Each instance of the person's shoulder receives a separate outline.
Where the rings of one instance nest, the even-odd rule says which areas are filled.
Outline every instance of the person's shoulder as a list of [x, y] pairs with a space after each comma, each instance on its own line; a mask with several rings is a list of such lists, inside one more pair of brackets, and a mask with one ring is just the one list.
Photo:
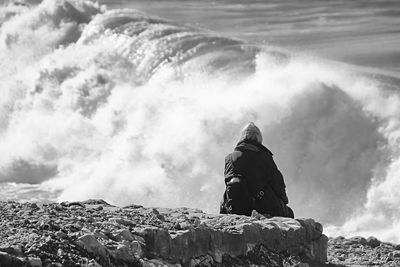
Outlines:
[[232, 153], [228, 154], [225, 158], [225, 160], [229, 160], [236, 161], [242, 157], [243, 156], [243, 152], [238, 150], [234, 150]]

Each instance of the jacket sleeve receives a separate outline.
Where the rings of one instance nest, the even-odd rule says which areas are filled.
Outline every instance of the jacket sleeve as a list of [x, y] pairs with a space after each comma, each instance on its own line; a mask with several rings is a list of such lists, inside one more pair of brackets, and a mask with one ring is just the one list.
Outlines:
[[241, 179], [243, 178], [243, 175], [241, 170], [233, 162], [234, 161], [239, 157], [241, 152], [234, 152], [230, 154], [225, 158], [225, 167], [224, 171], [225, 183], [226, 185], [231, 179], [235, 177]]
[[[224, 200], [223, 207], [227, 214], [234, 214], [245, 215], [250, 216], [253, 209], [251, 199], [248, 191], [246, 182], [243, 178], [242, 174], [233, 161], [234, 161], [235, 155], [229, 154], [225, 159], [225, 172], [224, 170], [225, 178], [226, 190], [224, 196]], [[240, 178], [238, 179], [231, 179], [233, 178]]]
[[284, 182], [283, 176], [279, 169], [277, 167], [271, 156], [272, 166], [273, 166], [272, 171], [272, 178], [271, 185], [273, 190], [278, 197], [282, 199], [285, 204], [288, 204], [288, 198], [286, 192], [286, 186]]

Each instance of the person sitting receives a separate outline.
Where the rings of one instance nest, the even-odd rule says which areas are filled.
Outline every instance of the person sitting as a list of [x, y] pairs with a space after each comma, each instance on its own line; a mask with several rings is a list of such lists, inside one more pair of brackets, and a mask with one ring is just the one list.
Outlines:
[[237, 214], [250, 216], [254, 209], [259, 213], [271, 216], [277, 216], [294, 218], [294, 214], [291, 208], [287, 206], [288, 202], [288, 198], [286, 192], [286, 188], [283, 177], [276, 165], [274, 161], [272, 152], [262, 145], [262, 134], [258, 127], [252, 122], [244, 127], [240, 135], [239, 141], [233, 152], [229, 154], [225, 157], [225, 169], [224, 173], [226, 189], [223, 196], [220, 209], [220, 213], [225, 214]]

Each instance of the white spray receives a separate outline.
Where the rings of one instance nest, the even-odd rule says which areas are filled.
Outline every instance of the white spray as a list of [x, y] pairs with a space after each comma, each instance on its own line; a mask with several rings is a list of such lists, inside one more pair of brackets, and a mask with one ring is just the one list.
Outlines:
[[27, 184], [36, 184], [52, 198], [55, 194], [59, 200], [75, 200], [98, 197], [119, 205], [131, 203], [159, 206], [185, 206], [196, 207], [216, 213], [223, 190], [223, 159], [234, 147], [241, 129], [248, 121], [254, 121], [263, 130], [264, 144], [274, 152], [276, 161], [284, 175], [291, 205], [298, 216], [315, 218], [323, 222], [345, 227], [328, 229], [331, 234], [372, 234], [388, 240], [399, 241], [398, 189], [400, 184], [397, 180], [400, 161], [398, 148], [400, 106], [398, 93], [377, 80], [369, 78], [350, 66], [292, 55], [275, 48], [252, 48], [237, 40], [228, 39], [127, 10], [108, 11], [103, 7], [86, 1], [50, 0], [30, 8], [21, 8], [13, 15], [5, 15], [0, 34], [0, 91], [0, 181], [5, 183], [0, 192], [5, 198]]

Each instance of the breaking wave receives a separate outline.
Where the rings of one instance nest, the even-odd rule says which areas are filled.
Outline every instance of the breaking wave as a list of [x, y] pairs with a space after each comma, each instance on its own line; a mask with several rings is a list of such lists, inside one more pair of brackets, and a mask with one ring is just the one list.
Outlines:
[[22, 187], [26, 200], [28, 189], [62, 200], [102, 198], [117, 204], [135, 203], [158, 206], [185, 206], [198, 207], [210, 212], [217, 212], [220, 198], [223, 191], [223, 157], [233, 149], [242, 126], [251, 120], [261, 127], [264, 137], [264, 144], [274, 152], [276, 161], [284, 175], [291, 205], [298, 216], [315, 218], [325, 223], [339, 226], [329, 228], [330, 234], [351, 234], [374, 235], [386, 240], [399, 241], [400, 171], [399, 141], [400, 127], [400, 102], [397, 79], [361, 70], [353, 66], [290, 53], [275, 47], [255, 47], [244, 42], [146, 15], [136, 10], [110, 10], [93, 2], [74, 0], [46, 0], [40, 3], [10, 4], [0, 9], [0, 91], [0, 180], [3, 184], [0, 195], [10, 199]]

